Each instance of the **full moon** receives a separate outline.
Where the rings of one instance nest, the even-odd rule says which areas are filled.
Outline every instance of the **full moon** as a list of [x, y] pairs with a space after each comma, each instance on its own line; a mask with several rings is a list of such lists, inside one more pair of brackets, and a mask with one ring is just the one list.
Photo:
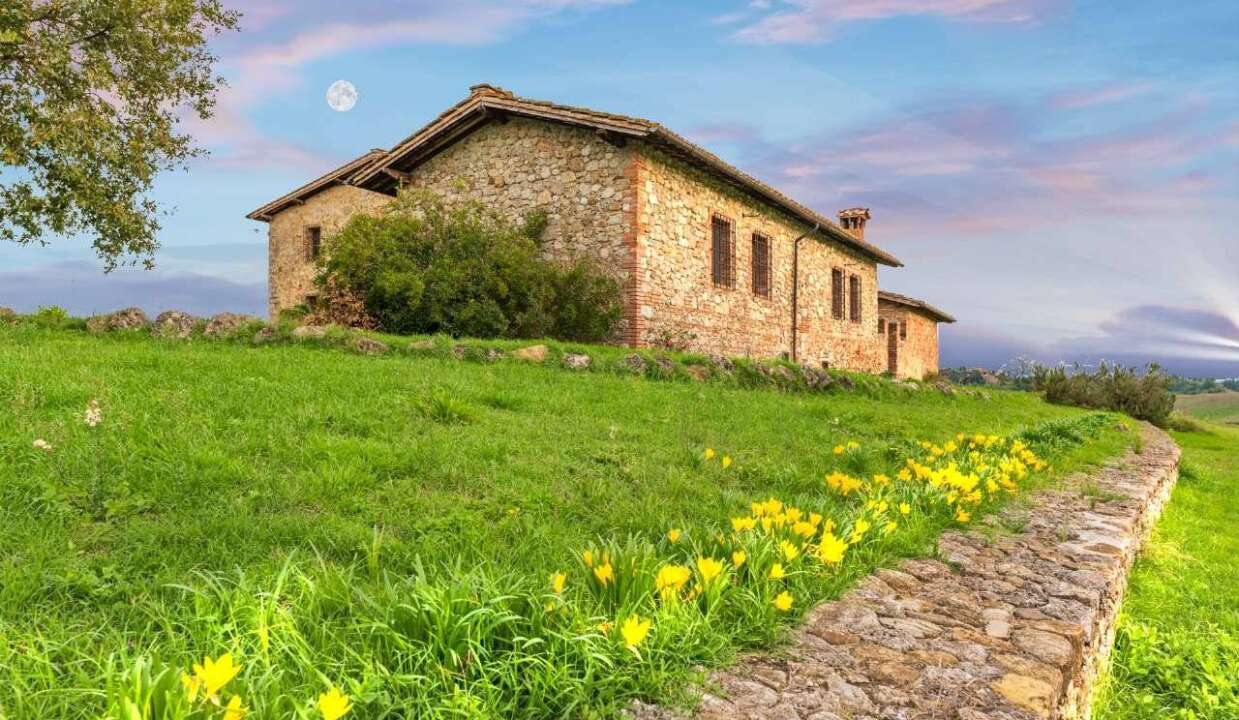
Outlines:
[[344, 80], [337, 80], [331, 84], [326, 93], [326, 99], [329, 106], [337, 112], [346, 112], [353, 108], [358, 98], [358, 92], [353, 84]]

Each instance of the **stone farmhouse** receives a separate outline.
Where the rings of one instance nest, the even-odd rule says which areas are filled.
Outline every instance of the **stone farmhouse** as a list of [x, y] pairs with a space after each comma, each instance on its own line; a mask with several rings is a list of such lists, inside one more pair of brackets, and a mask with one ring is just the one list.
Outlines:
[[403, 186], [429, 189], [449, 200], [474, 198], [517, 219], [538, 208], [549, 216], [544, 245], [550, 258], [589, 257], [621, 281], [625, 314], [617, 341], [635, 348], [685, 343], [695, 351], [735, 356], [786, 357], [801, 363], [918, 378], [938, 370], [938, 323], [954, 319], [922, 301], [878, 290], [877, 266], [901, 267], [899, 260], [864, 239], [870, 210], [850, 207], [831, 219], [815, 212], [660, 125], [647, 120], [518, 97], [501, 88], [477, 84], [466, 98], [389, 150], [376, 149], [255, 210], [246, 217], [269, 223], [269, 310], [273, 317], [285, 308], [316, 300], [315, 261], [324, 240], [356, 212], [376, 212]]

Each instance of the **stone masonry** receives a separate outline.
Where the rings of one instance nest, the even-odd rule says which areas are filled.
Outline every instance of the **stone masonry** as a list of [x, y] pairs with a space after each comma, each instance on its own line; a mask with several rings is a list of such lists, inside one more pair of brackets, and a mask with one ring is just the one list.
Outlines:
[[[517, 221], [536, 210], [547, 213], [545, 248], [552, 259], [588, 258], [617, 279], [623, 288], [624, 318], [615, 340], [631, 346], [679, 345], [704, 353], [766, 357], [785, 355], [804, 363], [877, 373], [887, 370], [886, 339], [878, 334], [877, 263], [899, 263], [862, 239], [867, 209], [848, 210], [847, 230], [816, 215], [683, 140], [666, 145], [672, 134], [648, 121], [518, 98], [503, 90], [484, 85], [473, 88], [470, 96], [391, 151], [374, 150], [249, 215], [269, 223], [270, 315], [310, 300], [316, 293], [312, 236], [327, 241], [354, 212], [379, 212], [399, 186], [429, 189], [450, 201], [475, 199]], [[734, 283], [715, 285], [712, 274], [712, 220], [716, 216], [727, 219], [732, 231]], [[753, 245], [755, 235], [769, 242], [769, 293], [755, 292]], [[899, 375], [918, 377], [936, 364], [936, 327], [932, 358], [910, 366]], [[832, 271], [843, 272], [842, 313], [838, 312], [832, 284]], [[796, 347], [792, 348], [793, 278], [796, 274]], [[851, 283], [858, 283], [859, 317], [851, 312]], [[799, 271], [793, 274], [793, 251], [799, 236]], [[628, 140], [637, 128], [652, 139]], [[409, 149], [421, 143], [430, 149], [419, 154]]]
[[[902, 378], [910, 377], [921, 378], [939, 372], [939, 360], [938, 321], [913, 309], [879, 300], [879, 317], [884, 321], [879, 343], [882, 347], [883, 368]], [[896, 346], [896, 367], [890, 367], [888, 362], [891, 334], [895, 335], [893, 342]]]
[[[778, 656], [753, 656], [711, 677], [697, 714], [701, 720], [837, 720], [851, 718], [905, 720], [1026, 720], [1088, 717], [1093, 683], [1107, 659], [1130, 567], [1177, 480], [1179, 449], [1164, 432], [1143, 425], [1143, 452], [1131, 452], [1089, 477], [1079, 477], [1036, 497], [1023, 532], [1012, 537], [978, 531], [944, 534], [938, 545], [943, 560], [908, 560], [898, 569], [881, 569], [838, 600], [812, 610], [789, 649]], [[639, 704], [628, 715], [644, 720], [677, 718], [675, 712]]]

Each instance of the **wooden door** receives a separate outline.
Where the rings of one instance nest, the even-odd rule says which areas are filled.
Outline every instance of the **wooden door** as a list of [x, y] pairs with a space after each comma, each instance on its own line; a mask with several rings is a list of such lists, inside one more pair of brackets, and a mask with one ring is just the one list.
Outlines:
[[898, 323], [888, 322], [887, 328], [888, 371], [893, 375], [898, 375], [898, 331], [899, 327]]

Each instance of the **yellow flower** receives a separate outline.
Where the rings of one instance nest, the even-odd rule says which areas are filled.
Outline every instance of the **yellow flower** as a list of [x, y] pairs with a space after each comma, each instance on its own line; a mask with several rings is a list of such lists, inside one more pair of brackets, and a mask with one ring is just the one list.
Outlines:
[[734, 517], [730, 519], [734, 532], [741, 532], [752, 529], [756, 526], [756, 518], [750, 517]]
[[561, 594], [564, 589], [566, 581], [566, 573], [560, 572], [552, 573], [551, 580], [552, 591], [557, 594]]
[[795, 523], [801, 520], [803, 513], [800, 509], [789, 506], [784, 513], [788, 522]]
[[911, 471], [907, 468], [902, 468], [897, 474], [898, 479], [902, 481], [910, 481], [912, 477]]
[[234, 695], [230, 700], [225, 709], [223, 720], [243, 720], [248, 711], [242, 704], [242, 698], [238, 695]]
[[845, 447], [842, 445], [838, 445], [833, 448], [833, 452], [836, 456], [841, 455], [845, 452]]
[[673, 543], [678, 542], [682, 534], [681, 530], [677, 528], [673, 528], [667, 532], [667, 536], [668, 540]]
[[715, 449], [707, 447], [704, 452], [703, 455], [706, 460], [712, 460], [715, 456]]
[[594, 574], [601, 585], [605, 586], [609, 583], [614, 582], [614, 574], [613, 569], [609, 562], [594, 568]]
[[341, 692], [334, 684], [328, 691], [319, 695], [317, 699], [317, 706], [324, 720], [337, 720], [347, 714], [352, 707], [349, 697]]
[[841, 562], [848, 547], [848, 543], [842, 539], [838, 538], [831, 532], [826, 532], [823, 536], [818, 548], [818, 557], [824, 562], [832, 564], [837, 564]]
[[789, 562], [793, 560], [799, 555], [800, 551], [798, 547], [789, 541], [784, 540], [780, 542], [779, 547], [785, 559]]
[[778, 580], [783, 579], [786, 575], [782, 563], [774, 563], [771, 567], [769, 575], [770, 579]]
[[860, 448], [859, 443], [854, 441], [849, 441], [846, 446], [847, 450], [856, 450]]
[[819, 513], [814, 512], [809, 515], [809, 523], [815, 527], [819, 525], [824, 517]]
[[181, 679], [181, 683], [185, 690], [188, 700], [192, 702], [196, 699], [199, 690], [201, 686], [201, 680], [186, 673], [182, 672]]
[[724, 469], [728, 468], [733, 462], [731, 457], [725, 454], [722, 459], [721, 464]]
[[811, 537], [816, 534], [816, 526], [814, 523], [806, 521], [798, 521], [792, 527], [792, 532], [803, 537]]
[[685, 585], [691, 577], [691, 570], [687, 567], [671, 564], [660, 568], [655, 578], [656, 590], [666, 598], [671, 596]]
[[855, 543], [862, 539], [864, 535], [871, 527], [871, 523], [867, 520], [863, 518], [860, 518], [855, 521], [851, 538], [851, 543]]
[[584, 562], [587, 566], [592, 568], [594, 563], [593, 552], [587, 549], [582, 554], [582, 558]]
[[877, 485], [882, 486], [886, 485], [890, 483], [890, 479], [887, 475], [883, 474], [875, 474], [873, 477], [873, 482]]
[[732, 561], [734, 566], [738, 568], [744, 565], [747, 559], [747, 554], [742, 550], [737, 550], [732, 553]]
[[612, 623], [608, 621], [603, 621], [597, 625], [597, 628], [601, 634], [606, 635], [610, 633], [612, 627]]
[[699, 557], [696, 562], [697, 568], [702, 580], [703, 585], [707, 585], [721, 574], [723, 570], [723, 563], [713, 558]]
[[958, 507], [956, 511], [955, 518], [958, 522], [963, 523], [969, 522], [971, 515], [961, 507]]
[[884, 534], [889, 534], [895, 531], [898, 526], [896, 522], [892, 521], [888, 521], [884, 527]]
[[215, 660], [205, 656], [202, 664], [194, 664], [195, 678], [201, 685], [205, 697], [212, 698], [239, 673], [240, 668], [234, 664], [231, 653], [225, 653]]
[[794, 600], [793, 596], [787, 591], [784, 591], [774, 598], [773, 603], [776, 609], [783, 612], [790, 610], [793, 604]]
[[652, 624], [652, 620], [644, 619], [637, 615], [633, 615], [628, 617], [621, 627], [620, 631], [627, 648], [634, 649], [642, 643], [648, 634]]
[[909, 503], [904, 502], [899, 505], [899, 510], [902, 515], [909, 515], [911, 512], [911, 507]]

